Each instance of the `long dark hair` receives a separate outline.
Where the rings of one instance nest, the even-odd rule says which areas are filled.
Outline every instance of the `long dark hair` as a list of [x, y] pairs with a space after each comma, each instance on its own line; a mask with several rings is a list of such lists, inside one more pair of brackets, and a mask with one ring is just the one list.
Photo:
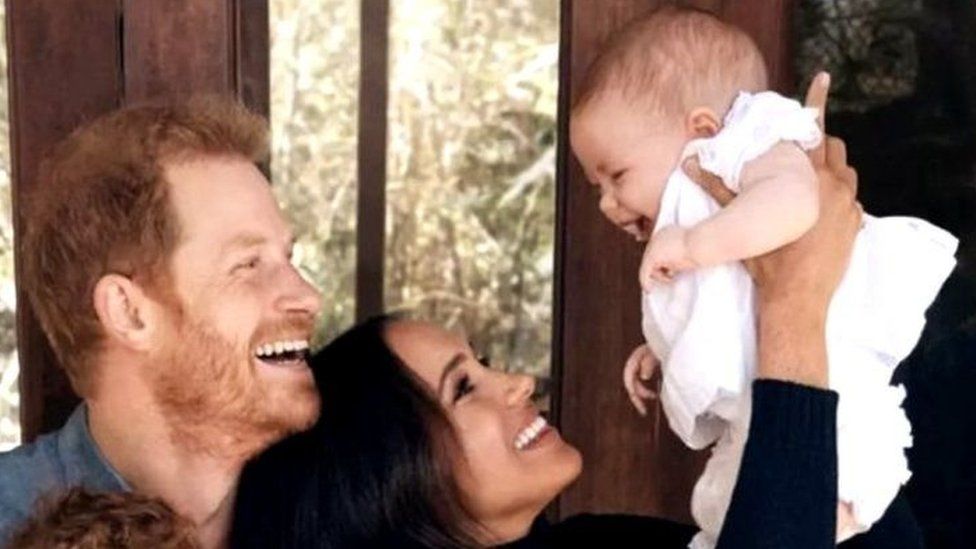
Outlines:
[[450, 460], [457, 443], [450, 422], [435, 398], [391, 350], [385, 340], [386, 327], [395, 319], [379, 316], [350, 329], [309, 359], [322, 400], [321, 417], [312, 429], [279, 442], [246, 465], [240, 479], [231, 538], [234, 548], [450, 548], [477, 547], [472, 521], [461, 508]]

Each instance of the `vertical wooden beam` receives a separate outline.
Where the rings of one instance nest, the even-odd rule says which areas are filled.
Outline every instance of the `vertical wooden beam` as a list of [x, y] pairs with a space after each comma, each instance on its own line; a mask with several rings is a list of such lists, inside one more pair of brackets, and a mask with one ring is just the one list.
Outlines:
[[268, 0], [235, 0], [235, 41], [234, 45], [236, 66], [234, 72], [237, 94], [250, 109], [266, 117], [270, 117], [270, 60], [269, 13]]
[[689, 503], [691, 490], [704, 462], [705, 454], [691, 452], [672, 434], [659, 406], [653, 406], [648, 418], [638, 418], [626, 397], [620, 379], [622, 365], [633, 348], [642, 342], [640, 327], [640, 295], [636, 276], [642, 248], [603, 219], [578, 163], [568, 149], [568, 108], [584, 70], [610, 34], [634, 18], [664, 4], [677, 4], [709, 10], [744, 28], [756, 39], [771, 65], [772, 80], [781, 91], [789, 80], [787, 48], [790, 0], [562, 0], [564, 26], [560, 74], [559, 149], [557, 184], [556, 318], [553, 353], [558, 385], [554, 407], [563, 435], [583, 452], [585, 465], [582, 477], [561, 497], [558, 514], [565, 517], [580, 512], [620, 512], [646, 514], [690, 522]]
[[[564, 398], [565, 326], [567, 318], [565, 309], [566, 281], [563, 259], [567, 236], [567, 185], [572, 154], [569, 144], [569, 125], [570, 93], [572, 78], [573, 11], [572, 6], [573, 0], [559, 0], [559, 41], [556, 164], [554, 262], [552, 312], [551, 363], [550, 367], [551, 391], [549, 416], [551, 421], [562, 430], [563, 406], [571, 403], [564, 403]], [[547, 509], [551, 519], [557, 519], [565, 515], [561, 510], [563, 498], [559, 498]]]
[[389, 28], [390, 6], [389, 0], [361, 0], [360, 38], [360, 68], [357, 167], [358, 178], [356, 304], [356, 317], [359, 322], [384, 310], [383, 286], [384, 278], [386, 200], [385, 192], [386, 176], [388, 101]]
[[234, 2], [227, 0], [175, 0], [148, 2], [141, 0], [124, 0], [123, 37], [122, 49], [124, 62], [125, 102], [131, 104], [160, 100], [168, 100], [196, 93], [232, 94], [236, 92], [235, 70], [238, 62], [235, 53]]
[[10, 95], [11, 154], [13, 170], [12, 186], [15, 234], [15, 261], [18, 279], [17, 333], [20, 364], [21, 422], [25, 442], [34, 439], [39, 433], [58, 427], [77, 401], [56, 361], [23, 290], [20, 275], [20, 259], [32, 250], [23, 250], [21, 237], [25, 224], [24, 204], [29, 197], [39, 163], [46, 151], [81, 123], [119, 106], [122, 75], [120, 56], [120, 11], [117, 2], [81, 0], [6, 0]]
[[[562, 238], [557, 265], [562, 310], [561, 359], [560, 424], [564, 436], [582, 451], [585, 465], [583, 475], [560, 499], [560, 515], [567, 516], [582, 512], [620, 512], [656, 515], [689, 522], [688, 495], [702, 460], [683, 447], [669, 431], [658, 407], [653, 406], [649, 419], [641, 418], [634, 412], [622, 388], [620, 373], [623, 363], [633, 348], [642, 342], [639, 288], [636, 275], [643, 248], [604, 220], [579, 165], [571, 154], [564, 154], [560, 167], [557, 233]], [[564, 130], [558, 137], [565, 142], [568, 138], [567, 107], [587, 66], [611, 33], [631, 20], [662, 3], [643, 0], [565, 0], [563, 14], [571, 26], [570, 45], [562, 53], [570, 58], [562, 69], [570, 73], [562, 78], [560, 121]]]

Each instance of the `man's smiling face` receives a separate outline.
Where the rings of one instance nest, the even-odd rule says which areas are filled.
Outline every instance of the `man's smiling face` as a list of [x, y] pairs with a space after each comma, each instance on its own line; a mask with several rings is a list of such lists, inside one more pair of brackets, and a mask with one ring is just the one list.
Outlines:
[[315, 320], [321, 306], [319, 294], [291, 264], [292, 235], [272, 195], [269, 183], [252, 163], [238, 156], [205, 156], [166, 165], [165, 173], [172, 207], [179, 226], [179, 241], [169, 261], [170, 291], [161, 298], [167, 317], [150, 373], [153, 390], [177, 437], [182, 442], [221, 452], [252, 453], [284, 435], [308, 426], [318, 417], [318, 394], [305, 359]]

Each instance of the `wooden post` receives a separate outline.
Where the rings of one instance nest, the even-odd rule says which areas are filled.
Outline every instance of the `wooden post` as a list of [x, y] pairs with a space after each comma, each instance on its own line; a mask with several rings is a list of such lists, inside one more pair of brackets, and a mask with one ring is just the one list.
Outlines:
[[360, 37], [360, 69], [357, 160], [358, 188], [356, 257], [357, 255], [355, 298], [357, 323], [384, 311], [386, 180], [388, 105], [389, 26], [390, 10], [389, 0], [361, 0]]

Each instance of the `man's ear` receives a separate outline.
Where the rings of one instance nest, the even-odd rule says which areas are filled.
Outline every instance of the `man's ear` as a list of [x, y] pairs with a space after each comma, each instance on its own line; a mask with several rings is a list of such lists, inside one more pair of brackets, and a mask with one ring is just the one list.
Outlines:
[[128, 277], [117, 274], [104, 275], [96, 284], [93, 293], [93, 306], [107, 336], [128, 347], [139, 350], [150, 349], [152, 324], [148, 319], [151, 314], [149, 309], [154, 305], [144, 291]]
[[718, 117], [713, 110], [707, 107], [696, 107], [690, 111], [686, 118], [685, 124], [687, 132], [694, 138], [706, 138], [715, 136], [721, 127], [721, 123]]

